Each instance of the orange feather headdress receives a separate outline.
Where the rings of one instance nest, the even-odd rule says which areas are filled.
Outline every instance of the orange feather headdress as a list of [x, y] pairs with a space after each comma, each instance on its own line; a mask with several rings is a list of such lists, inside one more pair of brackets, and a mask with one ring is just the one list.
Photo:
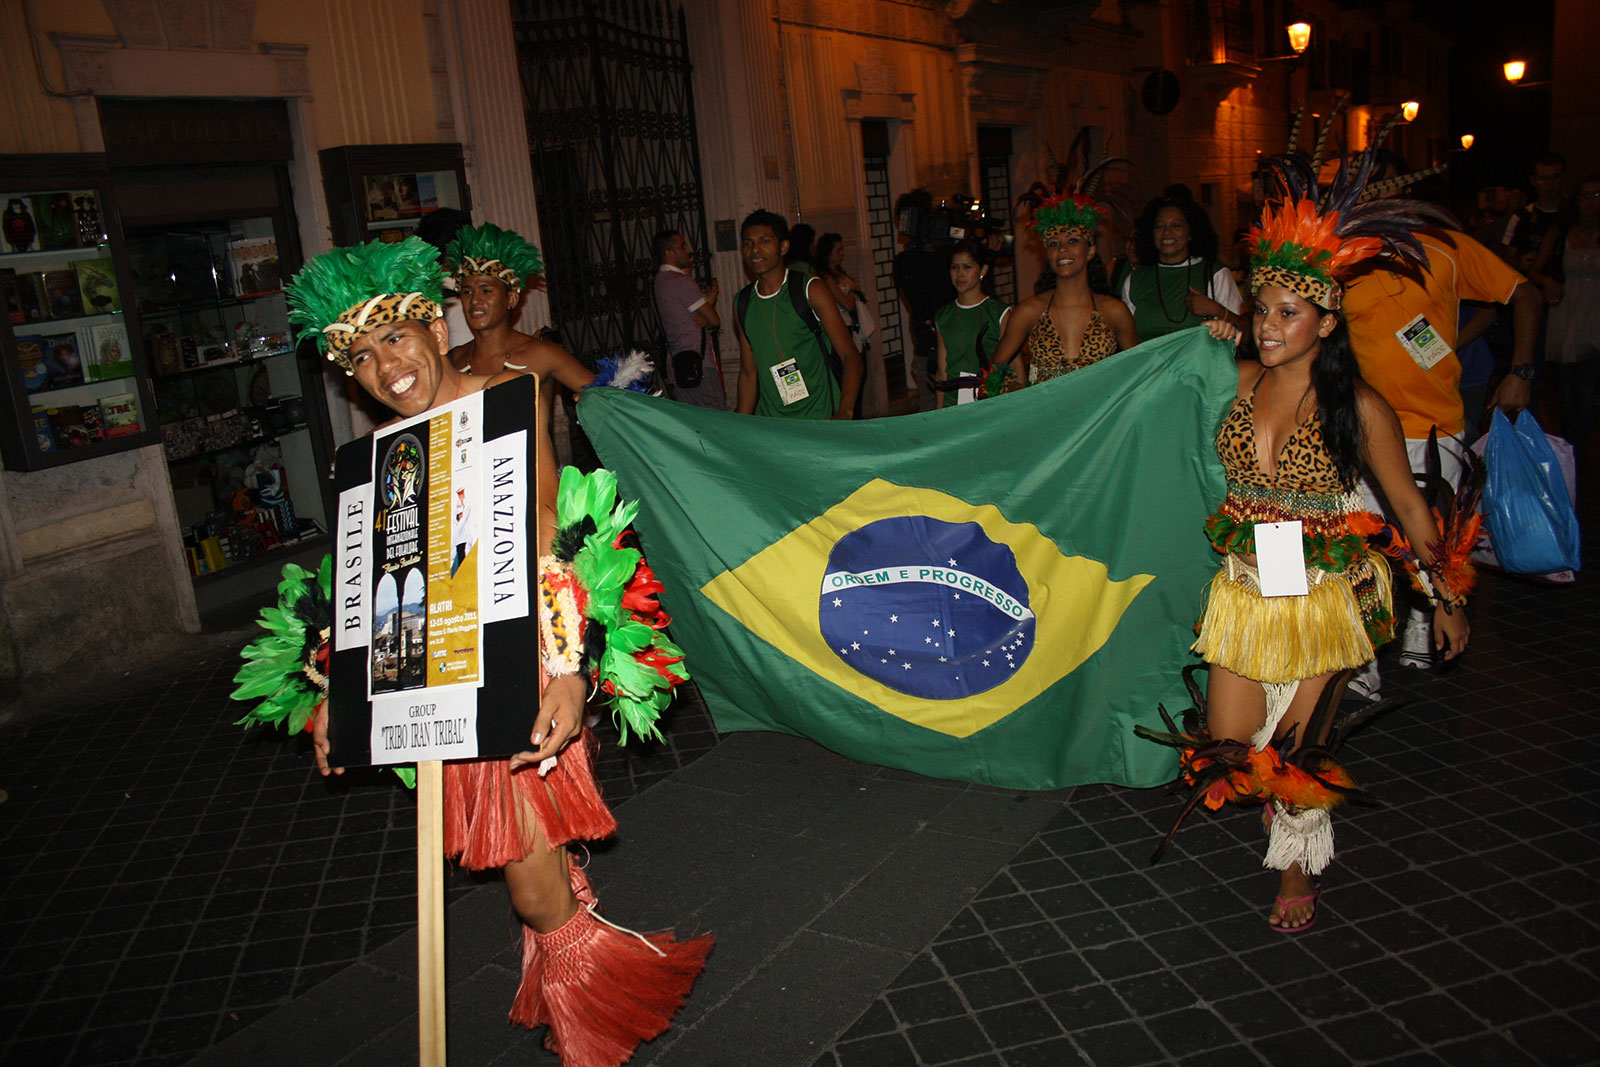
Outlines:
[[1248, 240], [1252, 250], [1249, 285], [1252, 295], [1265, 285], [1283, 286], [1324, 309], [1339, 308], [1345, 282], [1357, 265], [1382, 253], [1426, 267], [1426, 255], [1414, 231], [1434, 220], [1455, 224], [1448, 212], [1420, 200], [1371, 197], [1384, 183], [1370, 184], [1383, 140], [1392, 125], [1388, 121], [1365, 150], [1352, 159], [1344, 158], [1327, 189], [1319, 190], [1315, 170], [1293, 152], [1269, 160], [1282, 195], [1265, 206], [1260, 221], [1250, 230]]

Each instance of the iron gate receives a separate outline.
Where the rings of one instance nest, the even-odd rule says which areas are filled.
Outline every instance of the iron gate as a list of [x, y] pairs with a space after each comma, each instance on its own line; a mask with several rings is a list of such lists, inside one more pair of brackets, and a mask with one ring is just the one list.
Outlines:
[[682, 231], [694, 245], [701, 275], [709, 258], [685, 19], [662, 0], [513, 0], [512, 10], [552, 317], [566, 347], [588, 365], [622, 347], [654, 348], [660, 331], [652, 303], [652, 237], [662, 229]]

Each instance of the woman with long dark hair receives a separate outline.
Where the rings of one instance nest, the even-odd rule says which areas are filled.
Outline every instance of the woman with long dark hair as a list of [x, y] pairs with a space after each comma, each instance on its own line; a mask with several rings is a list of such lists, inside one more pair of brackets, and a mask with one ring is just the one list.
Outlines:
[[[937, 335], [937, 381], [952, 382], [963, 377], [976, 378], [991, 362], [999, 343], [1005, 321], [1011, 309], [991, 294], [988, 251], [977, 241], [965, 239], [952, 246], [950, 262], [951, 280], [957, 292], [956, 300], [942, 307], [935, 315], [934, 322]], [[978, 398], [978, 387], [940, 392], [939, 407], [953, 406]]]
[[1162, 195], [1151, 200], [1134, 224], [1137, 265], [1127, 272], [1118, 294], [1131, 311], [1140, 337], [1147, 340], [1211, 321], [1221, 320], [1243, 327], [1245, 305], [1230, 269], [1218, 259], [1218, 237], [1203, 207], [1194, 201], [1186, 185], [1170, 185]]
[[848, 274], [843, 267], [844, 245], [842, 235], [829, 231], [818, 240], [812, 262], [815, 275], [825, 283], [851, 333], [858, 350], [865, 360], [875, 326], [868, 300], [859, 283]]
[[[1340, 308], [1344, 279], [1355, 264], [1384, 250], [1414, 261], [1423, 253], [1409, 227], [1419, 221], [1415, 202], [1388, 200], [1359, 205], [1360, 181], [1337, 182], [1332, 202], [1288, 196], [1286, 203], [1270, 205], [1252, 235], [1252, 330], [1259, 359], [1240, 362], [1235, 398], [1216, 435], [1216, 449], [1227, 478], [1227, 496], [1206, 527], [1213, 544], [1227, 559], [1211, 585], [1195, 648], [1210, 666], [1206, 711], [1209, 736], [1191, 751], [1185, 770], [1198, 773], [1193, 753], [1203, 751], [1237, 763], [1238, 774], [1227, 779], [1233, 795], [1267, 800], [1271, 839], [1265, 864], [1282, 872], [1268, 923], [1281, 933], [1305, 930], [1315, 918], [1319, 889], [1316, 877], [1333, 857], [1330, 809], [1344, 794], [1330, 763], [1317, 763], [1290, 789], [1298, 752], [1310, 760], [1327, 727], [1327, 715], [1313, 716], [1325, 694], [1332, 703], [1353, 669], [1370, 660], [1393, 629], [1390, 570], [1366, 538], [1372, 537], [1406, 564], [1414, 585], [1435, 603], [1434, 630], [1448, 660], [1465, 649], [1469, 631], [1463, 608], [1470, 575], [1463, 536], [1441, 530], [1412, 477], [1399, 419], [1379, 394], [1360, 379]], [[1365, 512], [1356, 478], [1363, 469], [1384, 489], [1400, 522], [1398, 530]], [[1238, 340], [1238, 327], [1218, 319], [1210, 325], [1213, 336]]]
[[1020, 301], [1007, 316], [1001, 340], [994, 354], [994, 368], [1009, 369], [1026, 343], [1029, 355], [1028, 381], [1040, 382], [1088, 365], [1140, 342], [1131, 315], [1122, 303], [1109, 294], [1104, 265], [1097, 254], [1095, 232], [1102, 211], [1092, 198], [1076, 193], [1062, 193], [1041, 203], [1034, 213], [1034, 228], [1042, 239], [1054, 286]]

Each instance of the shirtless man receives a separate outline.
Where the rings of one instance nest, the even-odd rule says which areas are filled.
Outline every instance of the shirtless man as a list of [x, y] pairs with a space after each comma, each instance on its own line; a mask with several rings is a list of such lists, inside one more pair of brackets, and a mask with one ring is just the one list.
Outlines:
[[538, 249], [514, 232], [489, 224], [462, 228], [446, 248], [445, 256], [456, 281], [456, 290], [473, 340], [449, 350], [449, 360], [455, 370], [478, 375], [495, 375], [505, 371], [533, 374], [541, 378], [542, 418], [549, 423], [556, 390], [550, 386], [555, 381], [576, 394], [591, 383], [596, 376], [559, 345], [540, 340], [513, 328], [514, 310], [520, 306], [529, 279], [543, 276], [543, 265]]
[[[707, 938], [678, 943], [667, 937], [654, 940], [659, 956], [638, 955], [631, 934], [618, 934], [626, 959], [578, 896], [593, 897], [559, 841], [609, 833], [609, 828], [586, 834], [566, 799], [592, 795], [602, 814], [582, 826], [616, 826], [599, 797], [582, 731], [587, 683], [583, 675], [545, 662], [549, 676], [526, 749], [509, 757], [451, 761], [444, 767], [445, 853], [470, 869], [502, 867], [514, 911], [525, 927], [522, 986], [510, 1012], [512, 1021], [525, 1026], [552, 1025], [554, 1041], [567, 1050], [601, 1040], [626, 1051], [661, 1032], [697, 975], [711, 944]], [[443, 318], [443, 273], [435, 249], [413, 236], [397, 246], [378, 243], [334, 250], [312, 259], [287, 287], [291, 321], [377, 400], [405, 419], [516, 378], [522, 371], [510, 367], [492, 375], [463, 373], [447, 358], [449, 333]], [[598, 1022], [595, 997], [608, 996], [605, 1009], [617, 1009], [616, 995], [593, 992], [565, 975], [626, 971], [634, 989], [647, 991], [651, 1003], [631, 1002], [617, 1012], [626, 1023]], [[538, 539], [541, 556], [550, 552], [555, 533], [557, 477], [551, 449], [538, 449]], [[324, 700], [313, 719], [313, 750], [322, 775], [344, 773], [329, 764], [328, 711]], [[548, 433], [547, 406], [540, 404], [534, 416], [535, 432]], [[537, 804], [547, 789], [557, 801]], [[535, 649], [526, 669], [538, 670]], [[542, 963], [560, 954], [559, 967]]]

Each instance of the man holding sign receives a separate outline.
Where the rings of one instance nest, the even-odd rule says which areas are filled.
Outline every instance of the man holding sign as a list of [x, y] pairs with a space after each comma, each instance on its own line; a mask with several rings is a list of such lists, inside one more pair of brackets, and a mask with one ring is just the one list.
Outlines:
[[[624, 555], [620, 573], [633, 574], [638, 553], [615, 545], [632, 512], [614, 505], [613, 481], [588, 482], [569, 471], [558, 502], [556, 473], [547, 448], [529, 447], [536, 458], [534, 517], [539, 555], [539, 595], [522, 598], [538, 604], [543, 690], [525, 747], [504, 758], [463, 759], [443, 764], [444, 853], [472, 870], [503, 867], [513, 907], [524, 924], [523, 979], [510, 1013], [513, 1023], [551, 1026], [549, 1042], [569, 1064], [617, 1064], [665, 1028], [697, 976], [712, 945], [709, 936], [678, 944], [667, 934], [645, 938], [598, 921], [586, 879], [563, 847], [570, 841], [609, 836], [617, 824], [599, 795], [592, 771], [593, 737], [583, 729], [584, 697], [590, 681], [612, 695], [620, 713], [637, 732], [654, 733], [654, 718], [684, 674], [650, 590], [636, 575], [627, 588], [632, 613], [604, 617], [594, 604], [621, 600], [585, 586], [586, 553]], [[335, 249], [310, 261], [288, 287], [292, 321], [315, 336], [326, 355], [399, 416], [364, 444], [373, 483], [361, 487], [377, 521], [342, 537], [331, 674], [365, 658], [370, 672], [365, 702], [341, 711], [351, 692], [342, 678], [336, 682], [331, 741], [329, 702], [319, 703], [312, 724], [317, 764], [323, 775], [343, 773], [329, 758], [350, 738], [393, 736], [400, 748], [422, 742], [413, 758], [441, 759], [440, 750], [475, 729], [481, 686], [497, 670], [515, 685], [526, 679], [527, 657], [499, 656], [484, 634], [497, 619], [478, 599], [472, 544], [458, 551], [450, 519], [467, 512], [466, 497], [442, 488], [437, 539], [415, 531], [428, 529], [427, 491], [437, 484], [482, 486], [475, 448], [494, 461], [481, 425], [491, 400], [474, 396], [492, 387], [526, 379], [511, 370], [490, 377], [459, 372], [448, 359], [448, 332], [441, 315], [443, 274], [434, 249], [414, 237], [402, 242]], [[640, 661], [656, 669], [642, 691], [614, 679], [583, 654], [583, 629], [593, 621], [612, 635], [629, 626], [647, 630]], [[381, 686], [379, 659], [426, 657], [421, 670]], [[525, 425], [505, 438], [547, 443], [544, 407], [528, 405]], [[417, 722], [377, 727], [378, 705], [399, 699]], [[341, 730], [340, 715], [370, 715], [373, 726]], [[467, 610], [437, 592], [466, 590]], [[467, 709], [462, 719], [434, 715], [438, 707]], [[460, 649], [444, 649], [433, 631], [444, 631]], [[613, 534], [601, 545], [584, 530]], [[372, 597], [354, 613], [343, 605]], [[436, 539], [440, 566], [427, 558]]]

